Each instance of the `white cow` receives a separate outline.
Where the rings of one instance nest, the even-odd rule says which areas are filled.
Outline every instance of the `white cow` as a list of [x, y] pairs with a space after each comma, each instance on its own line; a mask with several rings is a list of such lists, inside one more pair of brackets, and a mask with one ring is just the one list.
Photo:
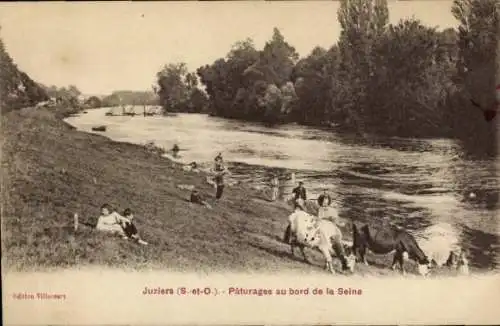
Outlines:
[[332, 255], [334, 252], [341, 261], [343, 270], [347, 270], [354, 271], [355, 257], [352, 255], [346, 257], [342, 241], [342, 234], [339, 228], [333, 222], [323, 219], [319, 219], [305, 212], [298, 207], [289, 217], [289, 225], [285, 233], [285, 242], [290, 243], [292, 255], [294, 254], [294, 247], [299, 247], [301, 251], [305, 261], [308, 261], [304, 251], [304, 247], [317, 248], [324, 256], [326, 260], [326, 269], [332, 273], [335, 273], [332, 262]]

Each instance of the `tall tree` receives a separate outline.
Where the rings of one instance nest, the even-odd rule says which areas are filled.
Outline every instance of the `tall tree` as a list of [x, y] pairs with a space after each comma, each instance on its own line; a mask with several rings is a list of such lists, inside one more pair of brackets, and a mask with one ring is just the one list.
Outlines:
[[500, 3], [496, 0], [454, 0], [452, 10], [454, 17], [459, 21], [458, 34], [458, 58], [457, 62], [458, 76], [458, 90], [452, 98], [450, 108], [453, 125], [458, 137], [464, 141], [464, 146], [468, 149], [475, 151], [479, 148], [491, 153], [496, 152], [496, 124], [486, 122], [475, 106], [471, 105], [471, 99], [479, 105], [483, 110], [495, 108], [495, 93], [496, 73], [498, 69], [498, 60], [496, 56], [500, 31], [499, 21], [500, 17]]
[[342, 71], [340, 74], [344, 79], [343, 84], [350, 89], [345, 93], [351, 98], [345, 104], [344, 108], [347, 112], [350, 120], [355, 122], [356, 127], [360, 132], [364, 132], [365, 126], [365, 119], [373, 115], [373, 107], [370, 106], [371, 98], [376, 95], [370, 92], [370, 85], [373, 81], [375, 74], [375, 59], [373, 53], [373, 46], [377, 43], [379, 38], [384, 34], [389, 17], [387, 4], [387, 0], [342, 0], [338, 12], [338, 19], [342, 29], [339, 41], [339, 48], [342, 59], [341, 67]]
[[294, 113], [294, 118], [301, 123], [306, 124], [320, 124], [325, 121], [329, 115], [329, 111], [331, 102], [330, 93], [332, 85], [333, 72], [329, 66], [332, 60], [339, 59], [334, 58], [335, 54], [320, 47], [315, 47], [309, 56], [299, 61], [295, 67], [293, 77], [296, 81], [295, 87], [297, 92], [299, 105]]
[[294, 47], [287, 43], [278, 28], [273, 28], [273, 34], [271, 40], [266, 43], [262, 52], [260, 59], [262, 65], [266, 66], [275, 73], [275, 79], [273, 83], [280, 86], [289, 81], [290, 75], [295, 64], [298, 60], [299, 56]]
[[400, 126], [395, 130], [403, 136], [406, 131], [426, 133], [431, 129], [438, 129], [444, 127], [442, 123], [443, 119], [442, 115], [443, 111], [439, 109], [445, 96], [445, 87], [450, 76], [448, 71], [438, 54], [441, 52], [440, 33], [434, 29], [422, 25], [420, 21], [413, 19], [401, 20], [397, 25], [390, 25], [388, 31], [381, 39], [376, 48], [378, 69], [378, 83], [374, 88], [380, 95], [373, 98], [372, 103], [381, 114], [371, 117], [371, 122], [380, 126], [385, 122], [393, 126]]
[[160, 99], [160, 103], [165, 111], [178, 111], [182, 110], [182, 105], [184, 105], [188, 98], [188, 88], [185, 82], [188, 71], [185, 63], [172, 63], [164, 66], [162, 70], [157, 73], [158, 84], [159, 88], [158, 94]]
[[486, 106], [491, 105], [494, 100], [494, 95], [496, 64], [496, 54], [498, 41], [500, 32], [499, 19], [500, 3], [496, 0], [454, 0], [452, 10], [454, 17], [459, 21], [458, 34], [459, 39], [458, 43], [459, 53], [458, 67], [460, 80], [467, 91]]
[[200, 78], [201, 82], [205, 85], [207, 94], [209, 96], [212, 113], [216, 115], [225, 117], [230, 116], [230, 110], [233, 102], [232, 91], [228, 91], [227, 80], [228, 80], [227, 76], [228, 72], [226, 68], [226, 62], [223, 58], [219, 58], [212, 65], [208, 65], [198, 68], [197, 73]]

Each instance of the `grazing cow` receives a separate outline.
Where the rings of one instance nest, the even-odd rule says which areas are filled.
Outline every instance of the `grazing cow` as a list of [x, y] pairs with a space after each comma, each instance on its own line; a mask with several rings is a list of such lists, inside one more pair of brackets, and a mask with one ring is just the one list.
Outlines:
[[353, 251], [356, 256], [359, 255], [362, 261], [367, 264], [365, 255], [367, 249], [376, 254], [387, 254], [395, 252], [394, 258], [391, 268], [395, 269], [398, 263], [403, 274], [405, 274], [404, 264], [404, 260], [408, 258], [415, 260], [418, 264], [418, 273], [425, 276], [428, 272], [429, 260], [413, 236], [404, 230], [395, 228], [394, 226], [388, 224], [375, 226], [370, 224], [357, 225], [353, 222]]
[[342, 234], [340, 230], [335, 224], [330, 221], [321, 219], [319, 220], [315, 217], [305, 212], [298, 208], [289, 217], [289, 224], [285, 232], [284, 241], [290, 244], [292, 255], [294, 254], [294, 248], [299, 247], [306, 262], [309, 262], [304, 251], [304, 247], [316, 248], [323, 254], [326, 260], [326, 269], [332, 273], [335, 273], [332, 262], [332, 252], [340, 259], [344, 271], [348, 270], [353, 272], [355, 263], [355, 258], [353, 255], [346, 257], [342, 241]]
[[468, 260], [465, 253], [460, 246], [459, 241], [459, 237], [453, 226], [447, 223], [438, 223], [428, 227], [419, 232], [417, 236], [418, 242], [423, 251], [426, 253], [429, 259], [431, 267], [435, 266], [440, 267], [444, 265], [450, 268], [456, 268], [462, 274], [468, 274]]

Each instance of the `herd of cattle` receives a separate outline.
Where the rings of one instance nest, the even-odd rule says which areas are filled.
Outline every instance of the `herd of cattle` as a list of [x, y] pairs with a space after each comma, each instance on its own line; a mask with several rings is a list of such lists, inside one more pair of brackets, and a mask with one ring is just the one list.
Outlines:
[[343, 272], [353, 272], [357, 261], [367, 264], [366, 255], [368, 250], [377, 255], [386, 255], [394, 252], [394, 256], [391, 268], [395, 269], [398, 265], [402, 273], [406, 274], [405, 261], [409, 259], [416, 262], [418, 275], [428, 275], [433, 268], [446, 266], [462, 275], [469, 275], [469, 266], [465, 251], [460, 247], [457, 234], [450, 224], [442, 223], [433, 225], [416, 234], [418, 241], [414, 235], [403, 229], [388, 223], [362, 223], [354, 222], [350, 223], [352, 235], [352, 242], [347, 241], [343, 238], [341, 230], [334, 221], [326, 219], [320, 219], [301, 209], [297, 209], [289, 215], [289, 224], [285, 232], [284, 241], [290, 245], [292, 255], [294, 255], [294, 248], [300, 248], [305, 262], [309, 262], [303, 249], [307, 247], [317, 249], [322, 253], [326, 261], [326, 268], [330, 273], [335, 273], [332, 261], [332, 254], [340, 260]]

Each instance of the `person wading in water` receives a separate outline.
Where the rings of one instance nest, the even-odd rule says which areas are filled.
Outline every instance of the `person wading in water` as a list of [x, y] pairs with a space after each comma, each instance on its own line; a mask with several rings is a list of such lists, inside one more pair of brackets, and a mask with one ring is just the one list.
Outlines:
[[173, 157], [177, 157], [180, 150], [179, 146], [176, 144], [175, 143], [172, 149], [171, 148], [172, 154]]

